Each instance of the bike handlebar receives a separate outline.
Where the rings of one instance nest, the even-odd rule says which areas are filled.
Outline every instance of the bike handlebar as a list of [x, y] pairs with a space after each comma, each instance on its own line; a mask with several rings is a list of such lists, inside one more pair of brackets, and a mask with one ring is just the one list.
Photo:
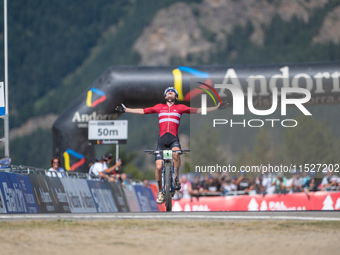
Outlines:
[[[150, 154], [158, 154], [163, 152], [165, 150], [144, 150], [144, 152], [146, 152]], [[173, 152], [180, 154], [185, 154], [186, 152], [190, 152], [190, 150], [188, 149], [184, 149], [186, 150], [173, 150]]]

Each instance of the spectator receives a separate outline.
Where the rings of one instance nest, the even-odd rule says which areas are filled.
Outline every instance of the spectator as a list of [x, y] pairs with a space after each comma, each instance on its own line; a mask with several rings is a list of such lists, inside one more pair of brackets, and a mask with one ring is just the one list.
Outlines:
[[213, 175], [214, 178], [217, 179], [219, 186], [219, 192], [221, 189], [221, 187], [223, 183], [224, 183], [226, 178], [230, 176], [226, 173], [222, 173], [224, 174], [218, 175], [217, 172], [215, 176]]
[[144, 187], [149, 187], [149, 181], [146, 179], [144, 179], [143, 183]]
[[295, 177], [295, 169], [291, 169], [290, 171], [291, 177], [286, 179], [286, 189], [287, 193], [292, 193], [293, 191], [292, 189], [293, 185], [293, 181]]
[[128, 185], [128, 179], [127, 181], [128, 176], [124, 173], [122, 173], [121, 176], [121, 181], [122, 185], [126, 187], [127, 183]]
[[207, 175], [205, 175], [203, 181], [201, 183], [200, 192], [203, 192], [204, 188], [203, 190], [203, 187], [208, 187], [209, 183], [208, 185], [209, 180], [209, 176]]
[[228, 195], [228, 194], [232, 193], [237, 190], [237, 186], [233, 183], [231, 178], [227, 177], [221, 187], [221, 192], [222, 190], [223, 195]]
[[303, 181], [303, 187], [307, 182], [308, 181], [311, 179], [310, 174], [312, 173], [316, 173], [314, 172], [309, 172], [311, 173], [304, 171], [302, 175]]
[[201, 186], [199, 181], [199, 177], [197, 175], [194, 179], [194, 183], [193, 181], [191, 184], [192, 191], [191, 196], [195, 197], [199, 197], [200, 195], [200, 190]]
[[60, 178], [66, 177], [64, 169], [61, 166], [61, 161], [59, 157], [53, 157], [51, 161], [51, 168], [49, 168], [47, 173], [45, 174], [48, 176], [53, 177], [58, 176]]
[[315, 177], [315, 172], [311, 172], [310, 174], [310, 178], [309, 179], [303, 186], [304, 192], [314, 191], [312, 192], [314, 192], [318, 190], [318, 185], [317, 181]]
[[265, 194], [265, 187], [262, 186], [263, 181], [263, 177], [264, 176], [260, 175], [256, 177], [253, 182], [254, 189], [257, 195], [258, 194]]
[[272, 186], [276, 187], [275, 188], [274, 194], [285, 194], [287, 193], [286, 186], [286, 179], [281, 171], [277, 175], [275, 180], [273, 181]]
[[329, 168], [327, 172], [325, 177], [323, 179], [321, 185], [323, 190], [332, 190], [332, 187], [334, 187], [338, 186], [338, 182], [340, 178], [337, 176], [333, 174], [333, 170]]
[[120, 168], [122, 162], [120, 158], [113, 166], [109, 167], [108, 166], [111, 162], [113, 159], [112, 153], [108, 152], [104, 155], [105, 159], [105, 160], [103, 164], [105, 173], [109, 175], [111, 177], [113, 177], [112, 181], [115, 181], [118, 177], [121, 181]]
[[237, 178], [234, 174], [231, 178], [231, 183], [235, 185], [236, 187], [236, 191], [237, 189], [237, 185], [235, 184], [237, 179]]
[[328, 185], [328, 177], [329, 179], [328, 174], [328, 168], [326, 168], [322, 170], [324, 176], [321, 182], [320, 187], [322, 189], [324, 188], [327, 183]]
[[300, 172], [298, 169], [296, 173], [294, 176], [292, 184], [292, 188], [293, 192], [301, 192], [302, 190], [303, 183], [303, 179], [300, 174]]
[[244, 191], [246, 193], [250, 192], [249, 191], [254, 189], [254, 187], [249, 179], [245, 177], [245, 172], [241, 172], [239, 177], [236, 181], [235, 183], [237, 186], [237, 190], [240, 191]]
[[181, 194], [181, 198], [189, 198], [190, 200], [191, 196], [190, 194], [192, 193], [191, 183], [188, 181], [186, 176], [184, 174], [180, 179], [181, 184], [181, 188], [179, 192]]
[[265, 193], [266, 194], [273, 194], [275, 190], [275, 187], [271, 185], [274, 179], [274, 175], [272, 173], [268, 173], [268, 171], [265, 171], [265, 173], [262, 178], [262, 186], [264, 187]]
[[208, 193], [204, 195], [220, 195], [220, 186], [221, 186], [218, 180], [211, 175], [209, 175], [207, 180], [203, 183], [201, 190], [201, 192]]
[[107, 172], [105, 171], [109, 169], [104, 169], [104, 167], [105, 157], [102, 155], [96, 158], [96, 162], [90, 166], [89, 175], [89, 179], [95, 180], [99, 180], [106, 179], [106, 180], [114, 182], [116, 180], [112, 177], [109, 177]]

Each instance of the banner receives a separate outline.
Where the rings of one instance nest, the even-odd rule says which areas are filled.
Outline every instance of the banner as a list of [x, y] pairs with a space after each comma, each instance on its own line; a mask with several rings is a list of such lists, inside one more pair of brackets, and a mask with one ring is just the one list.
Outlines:
[[49, 191], [49, 187], [44, 176], [43, 175], [31, 174], [33, 173], [27, 175], [30, 181], [35, 197], [37, 203], [38, 209], [40, 213], [53, 213], [57, 212]]
[[141, 211], [137, 197], [135, 191], [134, 186], [130, 184], [126, 184], [126, 189], [123, 190], [129, 206], [130, 212], [139, 212]]
[[33, 190], [29, 179], [28, 176], [25, 175], [15, 174], [15, 177], [23, 193], [25, 203], [27, 210], [28, 213], [39, 213], [36, 200], [35, 199]]
[[68, 200], [69, 206], [72, 213], [83, 213], [85, 212], [83, 207], [82, 205], [82, 201], [80, 196], [78, 193], [77, 189], [76, 189], [72, 179], [62, 178], [60, 180], [64, 188], [66, 196]]
[[0, 213], [7, 213], [6, 207], [6, 203], [5, 196], [3, 192], [3, 182], [7, 182], [6, 178], [3, 177], [5, 176], [1, 174], [1, 171], [0, 173]]
[[148, 196], [144, 193], [146, 193], [144, 190], [144, 186], [139, 185], [135, 185], [134, 187], [139, 204], [142, 212], [149, 212], [151, 211], [151, 207], [150, 205]]
[[114, 182], [109, 182], [108, 185], [112, 193], [114, 199], [118, 208], [119, 212], [128, 212], [130, 211], [128, 206], [123, 190], [122, 192], [122, 187], [120, 183]]
[[78, 195], [80, 196], [82, 202], [82, 206], [85, 213], [92, 213], [97, 212], [97, 209], [95, 203], [94, 203], [92, 195], [89, 189], [89, 187], [87, 183], [87, 180], [81, 179], [74, 179], [72, 180]]
[[158, 212], [159, 211], [155, 198], [151, 189], [152, 188], [144, 187], [143, 186], [144, 190], [144, 194], [147, 196], [151, 210], [151, 211], [156, 212]]
[[109, 188], [106, 183], [107, 182], [101, 181], [97, 181], [87, 180], [88, 185], [98, 212], [118, 212], [118, 209], [111, 192]]
[[311, 192], [307, 194], [302, 192], [303, 193], [297, 193], [282, 195], [265, 195], [267, 196], [259, 195], [249, 196], [243, 195], [237, 196], [215, 197], [203, 197], [188, 199], [181, 199], [173, 202], [173, 211], [288, 211], [319, 210], [340, 210], [340, 192], [317, 192], [313, 193]]
[[63, 186], [59, 178], [57, 177], [53, 177], [45, 176], [46, 181], [48, 186], [51, 197], [56, 209], [56, 212], [61, 213], [67, 213], [71, 212], [66, 194]]
[[[153, 194], [154, 200], [156, 201], [158, 192], [158, 188], [156, 184], [150, 183], [149, 186]], [[164, 202], [163, 204], [157, 204], [156, 202], [157, 207], [158, 207], [158, 211], [166, 211], [166, 210]]]
[[5, 203], [1, 189], [0, 190], [0, 213], [7, 213]]
[[22, 190], [17, 181], [14, 174], [12, 173], [8, 173], [0, 172], [1, 177], [2, 175], [1, 188], [2, 192], [4, 195], [3, 199], [4, 198], [7, 211], [7, 213], [26, 213], [27, 211]]

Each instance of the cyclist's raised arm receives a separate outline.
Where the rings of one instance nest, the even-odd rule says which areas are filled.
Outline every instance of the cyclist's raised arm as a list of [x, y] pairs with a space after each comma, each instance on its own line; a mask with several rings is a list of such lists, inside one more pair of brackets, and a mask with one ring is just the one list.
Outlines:
[[[212, 107], [207, 107], [206, 110], [208, 112], [212, 112], [218, 110], [218, 107], [216, 106]], [[198, 108], [197, 112], [195, 113], [197, 114], [201, 114], [202, 110], [202, 108]]]
[[[228, 105], [227, 101], [223, 102], [222, 104], [220, 103], [217, 104], [219, 105], [212, 107], [207, 107], [206, 110], [208, 112], [213, 112], [213, 111], [226, 109], [227, 105]], [[195, 113], [197, 114], [201, 114], [202, 110], [202, 108], [198, 108], [197, 112]]]
[[130, 113], [135, 114], [144, 115], [145, 113], [144, 114], [144, 109], [142, 108], [138, 108], [134, 109], [130, 108], [126, 108], [125, 111], [126, 113]]
[[134, 109], [125, 107], [125, 105], [123, 104], [116, 106], [115, 109], [116, 112], [123, 113], [125, 112], [135, 114], [144, 115], [145, 113], [144, 114], [144, 109], [140, 108], [138, 108]]

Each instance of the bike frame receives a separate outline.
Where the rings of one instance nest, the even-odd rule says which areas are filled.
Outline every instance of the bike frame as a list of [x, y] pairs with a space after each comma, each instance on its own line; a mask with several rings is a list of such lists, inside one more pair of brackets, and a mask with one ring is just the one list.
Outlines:
[[170, 167], [170, 188], [170, 192], [173, 193], [175, 192], [174, 187], [174, 175], [173, 156], [173, 151], [171, 150], [163, 150], [163, 154], [162, 173], [162, 190], [163, 194], [165, 192], [166, 180], [166, 167]]
[[174, 183], [174, 170], [173, 157], [173, 153], [175, 152], [179, 154], [185, 154], [185, 152], [189, 152], [191, 150], [179, 150], [175, 151], [171, 150], [146, 150], [144, 151], [154, 155], [159, 153], [163, 153], [162, 172], [162, 192], [165, 196], [165, 201], [166, 211], [171, 211], [172, 209], [172, 197], [175, 192]]

